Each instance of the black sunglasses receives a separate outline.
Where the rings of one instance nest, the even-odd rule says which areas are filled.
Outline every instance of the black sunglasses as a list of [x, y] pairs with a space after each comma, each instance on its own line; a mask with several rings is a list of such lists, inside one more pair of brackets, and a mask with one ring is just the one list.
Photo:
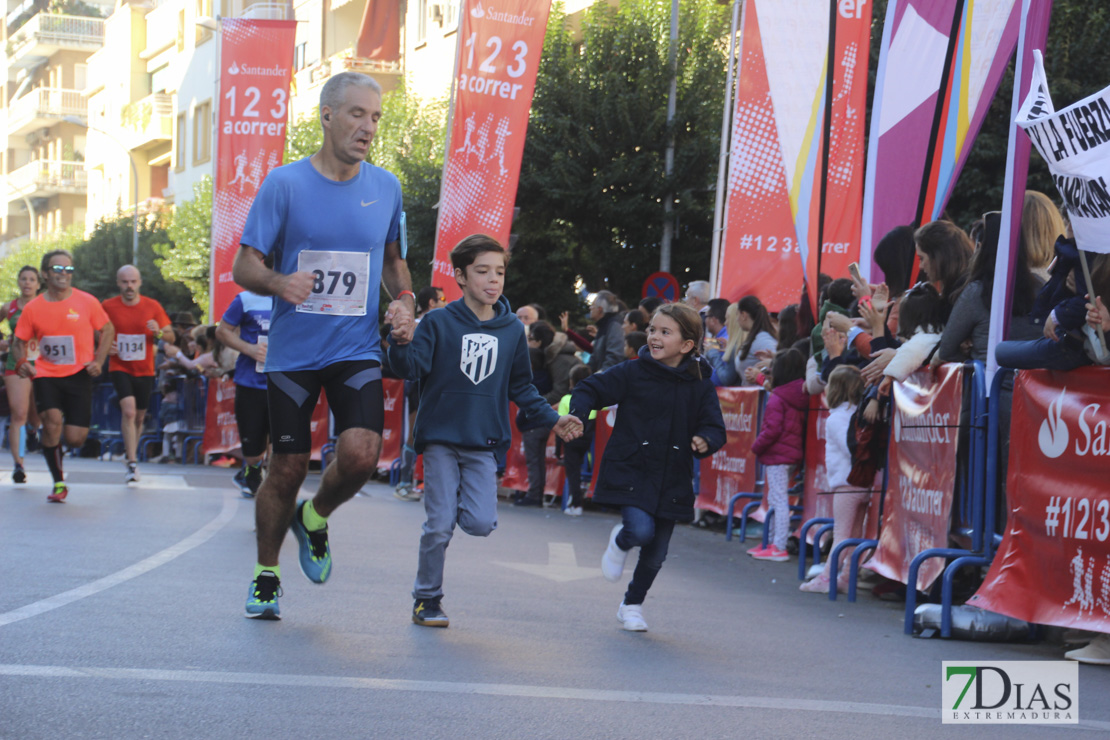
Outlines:
[[71, 274], [75, 272], [75, 267], [71, 265], [66, 266], [58, 265], [53, 265], [48, 269], [56, 274], [68, 273]]

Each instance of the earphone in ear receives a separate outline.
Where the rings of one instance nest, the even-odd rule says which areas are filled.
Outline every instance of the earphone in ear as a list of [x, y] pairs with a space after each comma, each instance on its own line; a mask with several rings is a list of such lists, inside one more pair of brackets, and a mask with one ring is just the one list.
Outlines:
[[330, 121], [330, 114], [325, 114], [324, 116], [324, 120], [329, 121]]

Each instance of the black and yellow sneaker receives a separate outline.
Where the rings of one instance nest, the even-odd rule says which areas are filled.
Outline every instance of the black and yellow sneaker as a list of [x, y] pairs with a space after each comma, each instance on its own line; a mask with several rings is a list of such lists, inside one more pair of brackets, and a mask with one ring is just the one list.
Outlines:
[[253, 619], [280, 620], [280, 613], [278, 598], [281, 594], [280, 580], [273, 571], [263, 570], [252, 582], [249, 588], [244, 617]]
[[449, 619], [441, 607], [441, 597], [427, 599], [416, 599], [413, 608], [412, 620], [416, 625], [445, 628], [449, 626]]

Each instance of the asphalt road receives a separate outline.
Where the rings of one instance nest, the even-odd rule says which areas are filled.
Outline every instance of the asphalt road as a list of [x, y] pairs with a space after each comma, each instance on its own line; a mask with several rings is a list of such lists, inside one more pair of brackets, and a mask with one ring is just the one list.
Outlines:
[[624, 633], [614, 616], [625, 585], [605, 582], [597, 565], [616, 515], [595, 511], [574, 519], [553, 511], [501, 505], [499, 529], [484, 540], [458, 533], [448, 552], [445, 609], [452, 619], [447, 630], [417, 627], [409, 620], [422, 506], [396, 500], [385, 486], [373, 484], [331, 518], [334, 573], [326, 585], [313, 585], [299, 573], [292, 536], [283, 549], [282, 621], [261, 623], [241, 617], [255, 558], [252, 505], [230, 485], [231, 471], [183, 466], [144, 466], [141, 485], [126, 487], [120, 463], [67, 460], [71, 497], [64, 505], [48, 504], [45, 465], [30, 458], [30, 484], [0, 486], [0, 738], [735, 738], [1107, 737], [1110, 727], [1110, 669], [1080, 666], [1080, 724], [1068, 727], [941, 725], [941, 661], [1058, 660], [1061, 647], [913, 639], [902, 634], [902, 607], [864, 595], [856, 604], [798, 592], [795, 563], [756, 563], [721, 535], [681, 525], [644, 610], [650, 632]]

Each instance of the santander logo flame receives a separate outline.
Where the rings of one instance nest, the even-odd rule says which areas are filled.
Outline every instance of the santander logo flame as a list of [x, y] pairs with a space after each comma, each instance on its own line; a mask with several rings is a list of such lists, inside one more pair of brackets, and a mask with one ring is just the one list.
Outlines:
[[471, 16], [475, 18], [481, 19], [485, 16], [485, 12], [480, 2], [471, 10]]
[[1039, 430], [1038, 441], [1041, 450], [1044, 455], [1051, 459], [1059, 457], [1066, 450], [1069, 440], [1069, 435], [1067, 427], [1062, 418], [1062, 412], [1066, 390], [1066, 386], [1061, 392], [1058, 398], [1049, 405], [1046, 418], [1042, 423]]

